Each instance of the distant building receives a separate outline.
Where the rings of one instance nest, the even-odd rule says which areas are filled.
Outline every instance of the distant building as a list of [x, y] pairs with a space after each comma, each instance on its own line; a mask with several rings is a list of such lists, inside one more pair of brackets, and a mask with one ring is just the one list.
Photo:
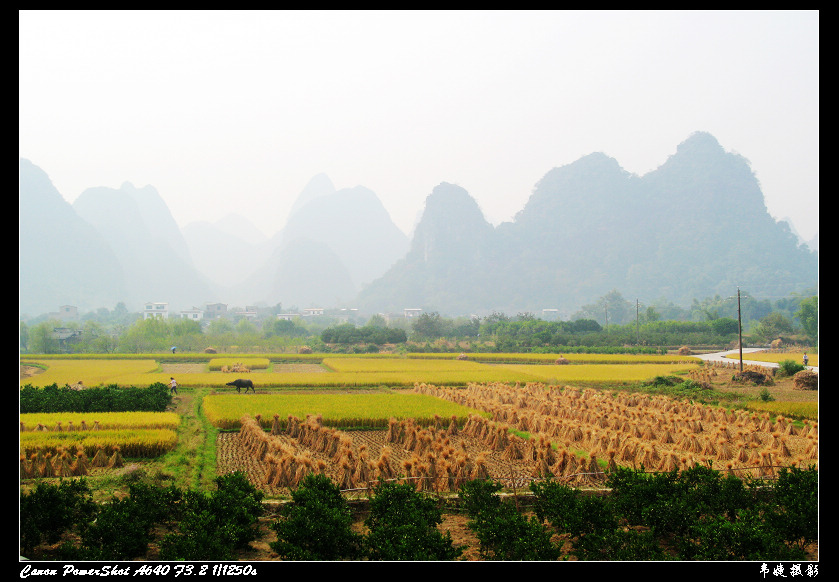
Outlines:
[[143, 315], [143, 319], [155, 318], [164, 319], [168, 319], [168, 303], [164, 302], [147, 302], [144, 307]]
[[250, 307], [246, 307], [244, 310], [235, 312], [235, 316], [238, 318], [244, 318], [250, 320], [256, 319], [258, 314], [256, 308]]
[[215, 319], [221, 317], [227, 316], [227, 304], [219, 303], [209, 303], [205, 305], [204, 316], [205, 319]]
[[196, 307], [192, 307], [191, 309], [181, 311], [181, 318], [186, 319], [197, 321], [201, 321], [203, 318], [204, 312]]
[[63, 320], [78, 320], [78, 309], [76, 306], [68, 305], [64, 305], [59, 307], [59, 311], [56, 315], [57, 318]]
[[324, 314], [324, 309], [322, 308], [307, 308], [303, 310], [303, 316], [319, 316]]
[[53, 328], [52, 337], [58, 340], [60, 350], [65, 349], [68, 343], [74, 343], [80, 339], [82, 335], [82, 330], [70, 329], [72, 328], [59, 327], [61, 328]]
[[405, 308], [404, 311], [404, 317], [409, 318], [416, 317], [420, 315], [423, 311], [423, 309], [419, 308]]
[[58, 328], [53, 328], [52, 337], [61, 341], [66, 340], [72, 338], [81, 336], [82, 331], [63, 327]]
[[551, 321], [559, 319], [559, 310], [554, 308], [542, 309], [542, 319]]

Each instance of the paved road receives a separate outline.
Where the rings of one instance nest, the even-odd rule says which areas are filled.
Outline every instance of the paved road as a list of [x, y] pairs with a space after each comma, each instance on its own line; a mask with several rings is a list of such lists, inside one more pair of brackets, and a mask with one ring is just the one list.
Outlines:
[[[732, 354], [736, 356], [739, 355], [739, 349], [735, 349], [722, 352], [703, 354], [696, 354], [700, 359], [717, 362], [724, 362], [726, 363], [739, 362], [738, 358], [727, 357], [727, 355]], [[767, 367], [778, 367], [777, 363], [752, 360], [747, 359], [747, 353], [765, 351], [764, 348], [743, 348], [743, 365], [757, 365]], [[818, 373], [818, 366], [807, 366], [808, 369]]]

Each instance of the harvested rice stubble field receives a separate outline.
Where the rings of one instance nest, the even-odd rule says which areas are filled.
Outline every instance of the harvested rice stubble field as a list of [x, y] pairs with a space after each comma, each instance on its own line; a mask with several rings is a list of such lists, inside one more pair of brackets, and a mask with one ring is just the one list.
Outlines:
[[[230, 472], [240, 470], [246, 473], [252, 483], [271, 497], [290, 497], [290, 488], [265, 484], [266, 464], [253, 455], [243, 446], [239, 432], [225, 432], [218, 435], [216, 444], [217, 454], [217, 473], [221, 475]], [[504, 451], [489, 451], [486, 445], [477, 439], [461, 434], [446, 437], [455, 450], [464, 451], [473, 459], [484, 454], [486, 470], [492, 478], [514, 483], [516, 487], [523, 488], [530, 482], [537, 463], [524, 460], [512, 460], [505, 458]], [[346, 432], [352, 437], [354, 451], [364, 450], [369, 460], [377, 460], [385, 448], [389, 449], [391, 465], [403, 472], [403, 463], [423, 457], [397, 444], [386, 442], [386, 430], [358, 430]], [[297, 440], [285, 435], [277, 435], [277, 439], [300, 453], [306, 452], [315, 462], [322, 462], [325, 466], [324, 473], [336, 482], [341, 482], [341, 468], [338, 462], [325, 453], [301, 446]], [[366, 491], [358, 490], [359, 496], [366, 495]], [[353, 497], [353, 491], [348, 491], [348, 498]]]

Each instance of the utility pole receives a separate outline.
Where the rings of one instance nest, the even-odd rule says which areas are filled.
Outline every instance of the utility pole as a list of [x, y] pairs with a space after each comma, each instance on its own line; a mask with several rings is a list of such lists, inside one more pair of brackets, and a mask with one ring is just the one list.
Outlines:
[[742, 339], [742, 323], [741, 314], [740, 291], [738, 286], [738, 327], [739, 349], [739, 369], [742, 374], [743, 370], [743, 362]]
[[637, 297], [636, 299], [636, 343], [640, 345], [639, 319], [639, 303]]

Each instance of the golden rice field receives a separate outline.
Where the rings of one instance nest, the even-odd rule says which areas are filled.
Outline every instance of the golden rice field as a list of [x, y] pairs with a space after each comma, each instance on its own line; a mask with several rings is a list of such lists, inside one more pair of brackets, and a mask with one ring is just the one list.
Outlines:
[[34, 413], [20, 414], [20, 454], [27, 458], [38, 452], [54, 454], [60, 450], [82, 451], [87, 457], [93, 457], [101, 447], [109, 457], [118, 449], [125, 457], [156, 457], [174, 448], [177, 443], [177, 429], [181, 421], [180, 415], [172, 412], [111, 412], [77, 413], [62, 412], [58, 413]]
[[[584, 353], [566, 354], [533, 354], [511, 353], [469, 353], [464, 356], [470, 361], [488, 363], [516, 363], [553, 364], [560, 358], [567, 360], [571, 364], [681, 364], [697, 363], [701, 360], [695, 356], [672, 354], [588, 354]], [[407, 355], [408, 358], [417, 359], [457, 359], [452, 354], [438, 353], [416, 353]]]
[[[250, 371], [235, 375], [251, 379], [256, 387], [265, 388], [299, 387], [326, 388], [379, 386], [411, 386], [416, 382], [464, 386], [471, 382], [502, 382], [513, 383], [553, 381], [560, 382], [632, 382], [660, 375], [686, 372], [700, 361], [695, 358], [657, 358], [653, 356], [606, 356], [585, 360], [568, 357], [572, 365], [535, 364], [529, 355], [522, 364], [481, 362], [456, 359], [449, 354], [447, 358], [328, 357], [322, 359], [322, 371], [284, 371], [287, 367], [277, 366], [277, 371], [264, 364], [268, 358], [259, 360]], [[45, 372], [21, 379], [20, 383], [38, 386], [74, 384], [81, 381], [88, 387], [113, 384], [136, 386], [146, 386], [157, 382], [168, 383], [171, 373], [162, 370], [159, 362], [152, 359], [130, 360], [34, 358], [25, 361], [45, 367]], [[208, 386], [221, 388], [232, 379], [232, 375], [214, 371], [181, 372], [176, 378], [180, 387]], [[509, 354], [498, 360], [509, 362], [513, 355]], [[224, 365], [214, 358], [212, 366], [218, 363], [218, 368]], [[242, 362], [242, 358], [232, 358], [237, 362]]]
[[[770, 352], [751, 352], [743, 355], [743, 359], [763, 362], [776, 363], [787, 360], [791, 360], [799, 364], [803, 363], [803, 358], [804, 352]], [[808, 366], [818, 366], [818, 354], [808, 352]], [[739, 354], [736, 353], [725, 356], [732, 359], [739, 359]]]
[[686, 372], [694, 366], [690, 364], [657, 364], [645, 363], [636, 365], [616, 364], [557, 365], [517, 364], [499, 364], [498, 367], [514, 372], [537, 378], [537, 381], [563, 384], [568, 383], [631, 382], [643, 381], [658, 376], [672, 375]]
[[20, 414], [20, 432], [35, 431], [40, 426], [50, 430], [67, 431], [139, 429], [166, 429], [175, 430], [180, 424], [181, 420], [179, 415], [173, 412], [101, 412], [83, 413], [67, 412], [45, 413], [30, 413]]
[[[153, 377], [160, 366], [156, 360], [150, 359], [44, 359], [36, 358], [27, 361], [42, 365], [46, 370], [31, 378], [21, 379], [21, 385], [28, 384], [35, 386], [47, 386], [52, 384], [63, 385], [73, 385], [82, 380], [87, 387], [112, 384], [129, 385], [132, 379], [141, 376]], [[145, 380], [139, 385], [151, 383]]]
[[412, 418], [421, 425], [434, 421], [435, 417], [450, 418], [454, 415], [463, 422], [471, 414], [480, 414], [479, 410], [423, 394], [391, 392], [360, 393], [356, 392], [334, 393], [289, 392], [283, 393], [250, 395], [228, 394], [215, 394], [206, 396], [203, 401], [203, 412], [212, 425], [220, 429], [239, 429], [243, 416], [260, 417], [264, 428], [271, 428], [276, 415], [283, 426], [289, 416], [305, 418], [309, 415], [320, 416], [325, 426], [357, 427], [372, 427], [385, 428], [389, 418], [403, 419]]
[[94, 457], [100, 448], [109, 455], [118, 450], [125, 457], [157, 457], [171, 450], [176, 446], [178, 440], [177, 431], [168, 429], [116, 429], [118, 430], [54, 431], [28, 431], [20, 433], [20, 452], [23, 457], [27, 458], [39, 452], [55, 454], [57, 450], [82, 451], [86, 457]]

